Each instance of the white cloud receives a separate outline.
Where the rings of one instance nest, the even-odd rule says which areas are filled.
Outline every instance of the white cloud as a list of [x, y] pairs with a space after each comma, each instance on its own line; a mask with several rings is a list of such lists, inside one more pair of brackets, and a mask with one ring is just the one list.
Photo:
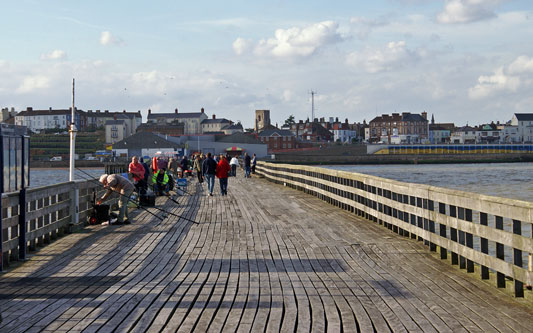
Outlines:
[[233, 42], [232, 46], [234, 51], [236, 55], [241, 55], [247, 52], [251, 49], [252, 45], [252, 42], [243, 38], [239, 37]]
[[[277, 58], [299, 58], [311, 56], [319, 49], [329, 44], [333, 44], [342, 41], [343, 38], [338, 30], [339, 26], [338, 23], [331, 21], [325, 21], [303, 28], [295, 27], [287, 29], [277, 29], [273, 38], [263, 39], [258, 42], [253, 49], [253, 53], [257, 56], [269, 56]], [[233, 47], [236, 54], [241, 54], [248, 50], [248, 42], [240, 38], [233, 43]]]
[[496, 16], [494, 10], [497, 5], [503, 1], [501, 0], [446, 0], [445, 6], [442, 12], [437, 15], [437, 21], [440, 23], [454, 24], [455, 23], [468, 23], [492, 18]]
[[112, 35], [111, 32], [107, 31], [105, 31], [101, 33], [100, 40], [100, 44], [106, 46], [111, 45], [115, 45], [120, 46], [124, 44], [124, 42], [122, 39]]
[[530, 72], [533, 72], [533, 58], [531, 58], [527, 56], [519, 56], [514, 62], [509, 65], [509, 69], [508, 70], [510, 74], [518, 74]]
[[60, 50], [53, 50], [53, 51], [47, 54], [41, 54], [40, 58], [43, 60], [60, 60], [65, 59], [67, 55], [66, 54], [64, 51]]
[[396, 42], [389, 42], [386, 47], [379, 49], [368, 48], [361, 52], [354, 52], [349, 54], [346, 59], [347, 64], [358, 69], [360, 68], [369, 73], [373, 73], [385, 71], [389, 71], [403, 67], [420, 59], [422, 53], [420, 51], [416, 52], [408, 49], [405, 41], [398, 41]]
[[475, 86], [469, 89], [469, 97], [472, 99], [479, 99], [487, 97], [499, 91], [516, 91], [520, 84], [520, 79], [517, 77], [509, 76], [504, 73], [503, 68], [498, 68], [493, 75], [489, 76], [480, 76], [478, 79], [478, 84]]
[[48, 77], [40, 75], [35, 75], [37, 76], [33, 76], [25, 77], [22, 82], [19, 86], [16, 91], [18, 93], [32, 93], [36, 91], [36, 90], [40, 90], [49, 88], [50, 84], [50, 80]]

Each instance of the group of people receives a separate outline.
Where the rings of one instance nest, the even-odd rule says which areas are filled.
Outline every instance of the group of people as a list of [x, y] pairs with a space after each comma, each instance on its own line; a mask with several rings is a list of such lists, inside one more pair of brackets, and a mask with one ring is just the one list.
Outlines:
[[[127, 205], [130, 197], [135, 190], [139, 197], [146, 194], [150, 179], [155, 194], [169, 196], [170, 184], [177, 178], [192, 176], [192, 171], [196, 172], [199, 183], [207, 182], [208, 195], [213, 196], [215, 181], [215, 177], [219, 179], [221, 196], [227, 195], [228, 177], [235, 176], [237, 168], [240, 164], [236, 155], [230, 159], [229, 155], [223, 155], [217, 156], [207, 152], [207, 155], [197, 154], [188, 159], [186, 155], [178, 162], [178, 158], [170, 158], [168, 161], [160, 157], [154, 160], [150, 167], [145, 163], [142, 157], [133, 156], [128, 168], [128, 172], [131, 176], [133, 183], [127, 178], [118, 174], [103, 174], [98, 181], [108, 190], [96, 203], [101, 205], [113, 192], [121, 194], [118, 204], [119, 208], [119, 214], [115, 223], [120, 224], [129, 223]], [[256, 155], [252, 157], [244, 153], [244, 171], [245, 178], [249, 178], [251, 173], [255, 173]]]

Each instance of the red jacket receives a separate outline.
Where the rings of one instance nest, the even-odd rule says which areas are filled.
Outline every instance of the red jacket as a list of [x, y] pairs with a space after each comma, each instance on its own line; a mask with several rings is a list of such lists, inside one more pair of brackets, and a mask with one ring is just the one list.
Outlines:
[[129, 173], [131, 173], [132, 174], [135, 181], [138, 181], [144, 179], [144, 174], [145, 172], [144, 168], [142, 164], [138, 162], [135, 165], [132, 161], [129, 165]]
[[219, 162], [216, 168], [216, 177], [219, 178], [228, 178], [228, 173], [231, 169], [231, 167], [225, 158], [222, 158]]

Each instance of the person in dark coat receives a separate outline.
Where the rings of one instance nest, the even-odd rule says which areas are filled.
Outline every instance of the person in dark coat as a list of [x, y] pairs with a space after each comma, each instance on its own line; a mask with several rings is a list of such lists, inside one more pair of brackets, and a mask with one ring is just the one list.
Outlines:
[[251, 157], [247, 154], [249, 153], [245, 153], [244, 161], [245, 177], [245, 178], [249, 178], [250, 177], [251, 165]]
[[207, 154], [207, 158], [203, 161], [202, 166], [202, 171], [208, 187], [208, 195], [212, 196], [213, 194], [217, 164], [213, 158], [210, 152], [208, 153]]

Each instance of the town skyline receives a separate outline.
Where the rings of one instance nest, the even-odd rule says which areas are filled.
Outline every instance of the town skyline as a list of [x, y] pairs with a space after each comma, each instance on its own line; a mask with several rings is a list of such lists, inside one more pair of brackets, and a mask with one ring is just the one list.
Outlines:
[[531, 112], [533, 97], [529, 93], [533, 85], [533, 47], [527, 42], [533, 33], [531, 18], [533, 5], [527, 1], [469, 0], [430, 1], [384, 0], [366, 4], [353, 4], [348, 1], [337, 2], [332, 6], [320, 1], [303, 2], [247, 3], [237, 0], [225, 5], [205, 1], [204, 7], [166, 2], [160, 8], [136, 1], [109, 3], [74, 4], [61, 1], [46, 3], [24, 1], [3, 4], [6, 15], [0, 25], [5, 34], [0, 37], [4, 50], [0, 55], [0, 75], [5, 78], [0, 84], [0, 106], [24, 110], [31, 105], [34, 109], [69, 108], [72, 77], [76, 79], [76, 106], [82, 110], [99, 109], [138, 111], [146, 120], [148, 108], [155, 113], [172, 112], [176, 107], [182, 112], [198, 112], [203, 106], [207, 113], [241, 122], [245, 128], [253, 127], [253, 112], [257, 109], [269, 109], [272, 113], [272, 123], [281, 125], [292, 114], [297, 119], [311, 118], [310, 90], [317, 91], [315, 117], [337, 117], [354, 121], [369, 121], [382, 114], [408, 112], [433, 114], [438, 122], [453, 122], [457, 124], [476, 124], [507, 121], [510, 114]]

